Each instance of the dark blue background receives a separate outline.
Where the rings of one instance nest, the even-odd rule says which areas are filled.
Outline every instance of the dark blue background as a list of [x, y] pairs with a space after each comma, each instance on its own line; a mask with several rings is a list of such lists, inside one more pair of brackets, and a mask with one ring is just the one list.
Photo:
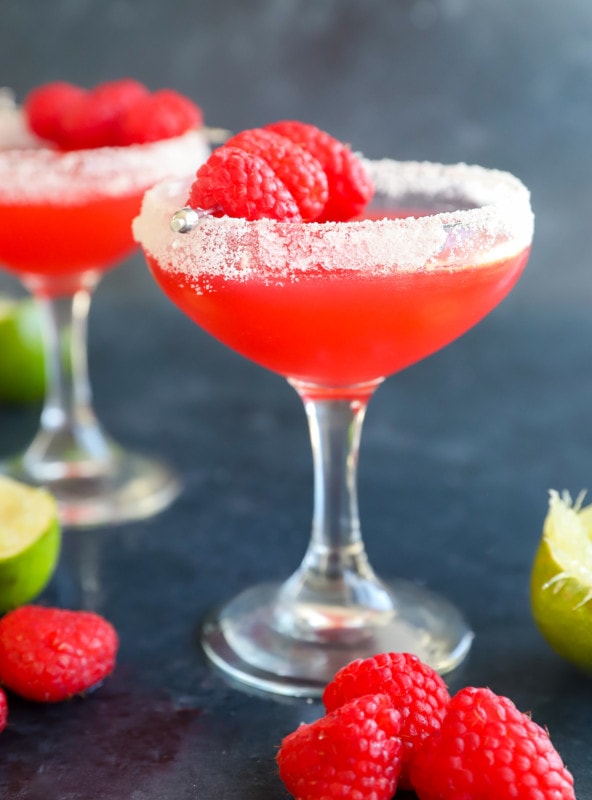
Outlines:
[[[515, 291], [487, 320], [449, 348], [384, 383], [370, 405], [360, 462], [360, 506], [370, 557], [383, 573], [417, 578], [451, 597], [466, 611], [477, 633], [471, 657], [450, 682], [452, 690], [471, 682], [507, 695], [548, 729], [575, 776], [579, 800], [592, 799], [591, 683], [553, 653], [535, 630], [528, 606], [529, 570], [545, 516], [549, 487], [577, 492], [592, 482], [591, 248], [592, 232], [592, 4], [587, 0], [360, 0], [258, 1], [0, 0], [0, 83], [14, 88], [20, 100], [36, 83], [59, 78], [90, 85], [126, 74], [186, 92], [202, 105], [209, 124], [235, 131], [289, 116], [313, 122], [371, 156], [473, 162], [513, 171], [532, 189], [537, 225], [531, 262]], [[186, 491], [173, 508], [149, 522], [67, 536], [61, 567], [45, 600], [95, 608], [111, 618], [121, 634], [121, 652], [116, 675], [92, 698], [46, 709], [17, 703], [0, 746], [0, 788], [14, 800], [137, 800], [198, 798], [256, 800], [285, 797], [272, 760], [283, 735], [320, 712], [318, 707], [250, 697], [226, 686], [204, 663], [195, 638], [199, 619], [211, 605], [259, 579], [284, 577], [298, 565], [308, 538], [312, 497], [311, 467], [305, 420], [297, 397], [285, 382], [232, 354], [197, 329], [158, 292], [139, 256], [106, 277], [96, 293], [91, 315], [90, 354], [97, 410], [110, 431], [123, 443], [168, 455], [185, 475]], [[0, 450], [6, 453], [25, 444], [37, 423], [38, 409], [0, 409]], [[0, 288], [15, 288], [11, 279], [1, 277]]]

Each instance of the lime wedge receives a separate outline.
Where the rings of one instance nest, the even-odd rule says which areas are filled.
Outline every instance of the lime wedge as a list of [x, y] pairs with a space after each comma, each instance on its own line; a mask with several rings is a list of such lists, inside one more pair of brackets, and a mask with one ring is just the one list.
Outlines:
[[46, 586], [53, 574], [58, 561], [61, 541], [61, 530], [59, 525], [57, 503], [47, 491], [30, 487], [0, 475], [0, 613], [33, 600]]
[[582, 508], [583, 493], [574, 502], [566, 491], [561, 495], [555, 491], [551, 491], [548, 513], [544, 525], [543, 534], [533, 564], [530, 589], [531, 606], [534, 619], [543, 636], [557, 653], [584, 671], [592, 674], [592, 504]]
[[0, 403], [17, 405], [38, 402], [43, 399], [45, 388], [45, 366], [40, 321], [37, 309], [31, 299], [19, 300], [5, 296], [0, 296]]

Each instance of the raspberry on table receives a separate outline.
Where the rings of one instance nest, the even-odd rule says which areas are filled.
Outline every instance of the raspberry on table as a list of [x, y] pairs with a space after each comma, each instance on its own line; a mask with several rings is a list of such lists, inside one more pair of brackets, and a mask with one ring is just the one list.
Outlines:
[[485, 688], [466, 687], [453, 697], [440, 730], [430, 737], [414, 755], [411, 764], [411, 780], [419, 800], [575, 800], [573, 779], [551, 742], [548, 733], [517, 709], [512, 701]]
[[353, 800], [390, 800], [396, 790], [401, 764], [401, 742], [399, 738], [400, 716], [386, 695], [375, 694], [359, 698], [314, 722], [301, 725], [284, 739], [277, 755], [280, 776], [286, 787], [298, 800], [329, 800], [349, 797]]
[[163, 89], [140, 98], [123, 112], [118, 127], [118, 144], [123, 145], [148, 143], [179, 136], [193, 128], [200, 128], [203, 124], [203, 114], [201, 108], [187, 97], [173, 90]]
[[355, 217], [362, 212], [374, 194], [374, 186], [361, 161], [347, 146], [315, 126], [297, 121], [286, 120], [267, 125], [265, 128], [288, 138], [300, 145], [318, 160], [326, 173], [328, 181], [328, 198], [326, 206], [317, 221], [346, 221]]
[[0, 684], [26, 699], [41, 702], [56, 702], [84, 692], [99, 683], [114, 670], [118, 639], [112, 624], [94, 612], [66, 610], [30, 605], [20, 607], [4, 616], [0, 621]]
[[8, 707], [6, 695], [4, 691], [0, 687], [0, 733], [6, 727], [8, 719]]
[[215, 208], [214, 215], [219, 216], [225, 215], [252, 220], [266, 218], [289, 221], [300, 221], [301, 216], [294, 198], [266, 161], [254, 154], [248, 153], [241, 149], [224, 145], [213, 152], [208, 159], [198, 170], [190, 191], [188, 202], [189, 206], [206, 210]]
[[327, 177], [319, 161], [304, 148], [287, 138], [263, 128], [256, 128], [243, 131], [227, 140], [225, 145], [237, 147], [264, 159], [291, 193], [299, 209], [303, 221], [312, 221], [317, 219], [325, 207], [328, 197], [328, 184]]
[[414, 655], [406, 653], [382, 653], [366, 659], [358, 659], [343, 667], [326, 687], [322, 698], [328, 713], [357, 697], [367, 694], [380, 693], [388, 695], [394, 706], [401, 714], [401, 729], [399, 735], [403, 743], [402, 758], [403, 763], [400, 783], [401, 787], [410, 788], [409, 777], [409, 765], [414, 751], [429, 736], [439, 729], [445, 716], [450, 699], [447, 687], [440, 675]]
[[23, 106], [28, 125], [35, 135], [53, 142], [60, 135], [62, 115], [67, 107], [79, 100], [86, 94], [85, 90], [68, 82], [54, 81], [40, 86], [30, 91], [25, 99]]

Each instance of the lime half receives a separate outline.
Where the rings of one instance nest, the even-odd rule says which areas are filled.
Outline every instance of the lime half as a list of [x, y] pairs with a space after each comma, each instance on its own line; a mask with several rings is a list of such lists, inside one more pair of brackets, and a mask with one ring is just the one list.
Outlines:
[[32, 299], [15, 299], [0, 294], [0, 403], [17, 405], [42, 401], [45, 391], [45, 365], [40, 321], [38, 311]]
[[543, 534], [533, 564], [530, 590], [532, 612], [536, 623], [543, 636], [557, 653], [586, 672], [592, 674], [592, 504], [582, 508], [583, 493], [573, 503], [569, 494], [551, 491], [548, 514], [545, 520]]
[[53, 497], [47, 491], [30, 487], [0, 475], [0, 613], [33, 600], [45, 587], [54, 573], [59, 557], [61, 537], [57, 505]]

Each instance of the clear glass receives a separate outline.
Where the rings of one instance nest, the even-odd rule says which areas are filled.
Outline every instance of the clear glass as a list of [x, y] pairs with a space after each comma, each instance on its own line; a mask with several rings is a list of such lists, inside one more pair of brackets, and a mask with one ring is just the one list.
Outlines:
[[286, 377], [302, 399], [308, 418], [314, 465], [314, 507], [310, 543], [300, 567], [285, 582], [251, 587], [208, 615], [202, 630], [202, 644], [210, 660], [234, 681], [261, 691], [294, 696], [318, 696], [339, 668], [354, 659], [386, 651], [413, 652], [443, 674], [458, 665], [470, 650], [473, 634], [462, 613], [446, 599], [407, 579], [384, 580], [376, 575], [367, 559], [358, 516], [356, 477], [360, 437], [368, 400], [384, 378], [452, 341], [486, 315], [511, 290], [527, 261], [534, 223], [526, 189], [512, 175], [463, 166], [401, 164], [386, 161], [370, 164], [378, 189], [374, 205], [364, 221], [337, 224], [246, 222], [240, 220], [203, 218], [186, 233], [164, 230], [187, 190], [170, 184], [149, 192], [134, 230], [157, 282], [169, 297], [202, 327], [239, 352]]
[[209, 146], [204, 131], [190, 130], [180, 136], [144, 144], [68, 151], [58, 151], [30, 134], [23, 111], [7, 97], [0, 98], [0, 265], [17, 276], [35, 299], [42, 318], [48, 385], [38, 433], [26, 451], [0, 466], [1, 471], [36, 485], [44, 485], [56, 496], [63, 525], [81, 527], [110, 524], [148, 517], [166, 507], [180, 492], [180, 481], [169, 465], [129, 452], [112, 441], [96, 420], [88, 377], [86, 334], [91, 295], [101, 275], [131, 255], [135, 248], [130, 225], [140, 206], [145, 189], [162, 179], [190, 174], [209, 156]]
[[314, 508], [310, 544], [299, 569], [282, 584], [255, 586], [236, 597], [206, 620], [202, 635], [204, 649], [212, 661], [234, 679], [261, 690], [294, 696], [318, 696], [337, 671], [348, 661], [390, 651], [413, 652], [443, 674], [461, 662], [469, 650], [473, 635], [461, 613], [446, 599], [405, 579], [386, 583], [376, 576], [367, 558], [358, 517], [356, 478], [360, 437], [368, 400], [379, 383], [351, 388], [346, 397], [325, 395], [316, 388], [295, 381], [291, 382], [303, 400], [309, 424], [314, 464]]
[[56, 293], [57, 280], [51, 279], [52, 294], [48, 297], [46, 280], [38, 276], [24, 276], [23, 283], [35, 299], [40, 312], [46, 361], [47, 389], [37, 434], [26, 450], [3, 465], [3, 472], [19, 480], [36, 485], [43, 485], [53, 493], [58, 503], [62, 523], [67, 526], [82, 527], [117, 523], [151, 516], [167, 506], [179, 493], [181, 485], [174, 471], [166, 464], [127, 451], [111, 440], [99, 424], [93, 409], [87, 362], [87, 323], [92, 293], [100, 278], [100, 272], [88, 271], [71, 280], [64, 280], [64, 293]]

